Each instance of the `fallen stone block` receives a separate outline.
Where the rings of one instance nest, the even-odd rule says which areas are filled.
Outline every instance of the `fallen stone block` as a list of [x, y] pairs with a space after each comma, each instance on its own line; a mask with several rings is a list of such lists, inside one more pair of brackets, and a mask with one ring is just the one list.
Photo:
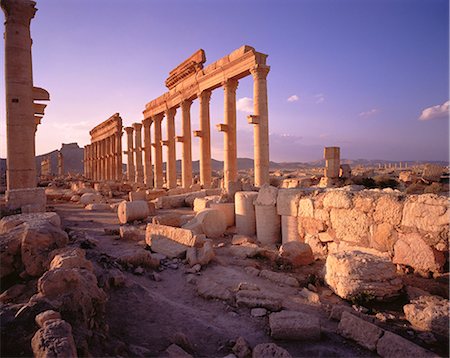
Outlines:
[[262, 343], [264, 344], [259, 344], [254, 347], [252, 354], [252, 358], [292, 358], [291, 354], [288, 351], [273, 343]]
[[124, 225], [125, 226], [120, 226], [119, 230], [119, 234], [122, 239], [129, 240], [138, 241], [145, 240], [145, 231], [138, 228], [134, 226], [130, 226]]
[[299, 283], [298, 282], [295, 278], [283, 273], [279, 273], [267, 270], [261, 270], [259, 276], [280, 284], [284, 284], [293, 287], [299, 287]]
[[281, 299], [277, 296], [268, 292], [259, 291], [251, 290], [241, 290], [236, 293], [236, 302], [238, 306], [242, 306], [252, 308], [265, 308], [271, 311], [278, 311], [281, 309], [282, 305]]
[[85, 209], [91, 211], [111, 211], [111, 208], [109, 204], [101, 203], [92, 203], [94, 204], [89, 204], [85, 206]]
[[160, 264], [160, 260], [156, 257], [153, 256], [150, 252], [139, 247], [135, 247], [137, 248], [133, 248], [122, 250], [119, 256], [117, 257], [117, 261], [123, 264], [129, 264], [135, 267], [141, 266], [146, 267], [154, 268], [158, 268]]
[[279, 250], [279, 255], [281, 259], [285, 260], [295, 267], [299, 267], [301, 266], [308, 265], [314, 262], [314, 256], [310, 245], [301, 242], [293, 241], [291, 242], [287, 242], [282, 245]]
[[278, 215], [287, 216], [293, 216], [297, 217], [298, 215], [299, 202], [301, 197], [303, 196], [305, 191], [300, 189], [279, 189], [278, 192], [276, 207], [277, 205], [277, 211]]
[[68, 269], [73, 268], [85, 269], [93, 273], [93, 267], [92, 262], [85, 258], [85, 250], [78, 248], [71, 248], [68, 247], [56, 250], [51, 252], [50, 257], [51, 260], [49, 270], [60, 268]]
[[410, 357], [432, 358], [430, 357], [438, 358], [439, 356], [425, 349], [402, 337], [388, 331], [384, 331], [383, 336], [378, 340], [377, 347], [377, 352], [381, 357], [386, 358], [412, 358]]
[[0, 221], [0, 234], [9, 232], [13, 228], [22, 224], [22, 223], [26, 223], [30, 226], [39, 226], [42, 222], [47, 222], [51, 224], [56, 227], [61, 228], [61, 220], [58, 214], [54, 212], [44, 212], [42, 213], [38, 213], [20, 214], [8, 216], [3, 217]]
[[204, 278], [198, 281], [196, 288], [198, 295], [204, 298], [209, 299], [217, 299], [225, 301], [230, 302], [232, 301], [233, 297], [232, 293], [225, 287], [223, 285], [211, 280], [211, 279]]
[[152, 218], [152, 223], [155, 224], [170, 226], [176, 227], [180, 227], [181, 225], [181, 219], [182, 215], [177, 213], [166, 213], [168, 214], [163, 214], [157, 215]]
[[129, 201], [138, 201], [136, 200], [146, 201], [147, 199], [147, 195], [145, 191], [135, 191], [137, 192], [130, 191], [129, 194]]
[[117, 213], [120, 224], [125, 224], [137, 220], [142, 220], [146, 218], [150, 215], [150, 210], [148, 205], [146, 201], [136, 201], [130, 202], [124, 201], [119, 204]]
[[321, 330], [319, 317], [296, 311], [289, 311], [285, 310], [280, 312], [270, 314], [269, 319], [269, 324], [271, 332], [271, 336], [276, 339], [289, 340], [296, 340], [311, 341], [320, 340]]
[[341, 314], [341, 319], [339, 324], [338, 329], [339, 334], [346, 338], [352, 339], [362, 346], [372, 351], [374, 351], [377, 347], [377, 343], [383, 333], [383, 330], [377, 326], [353, 315], [345, 311]]
[[86, 193], [80, 196], [80, 203], [84, 205], [86, 205], [96, 203], [101, 203], [101, 202], [103, 199], [102, 195], [93, 193]]
[[31, 344], [34, 356], [39, 358], [48, 357], [77, 357], [77, 352], [75, 343], [72, 334], [72, 328], [70, 324], [60, 319], [52, 319], [46, 321], [41, 329], [36, 332], [31, 341]]
[[188, 229], [197, 234], [205, 234], [209, 238], [213, 238], [211, 239], [222, 237], [227, 227], [226, 222], [225, 216], [222, 211], [215, 209], [204, 209], [197, 213], [193, 220], [190, 221], [183, 226], [184, 229]]

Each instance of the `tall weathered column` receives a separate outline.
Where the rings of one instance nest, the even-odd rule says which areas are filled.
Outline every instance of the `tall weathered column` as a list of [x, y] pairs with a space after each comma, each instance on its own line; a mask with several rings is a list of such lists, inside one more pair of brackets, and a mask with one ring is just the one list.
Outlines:
[[192, 149], [191, 130], [190, 109], [193, 102], [189, 100], [185, 100], [181, 102], [182, 120], [182, 137], [177, 137], [177, 141], [182, 142], [182, 186], [185, 188], [190, 188], [193, 182], [192, 175]]
[[324, 174], [325, 177], [334, 179], [339, 178], [340, 170], [340, 148], [338, 147], [325, 147], [324, 150], [325, 167]]
[[126, 127], [124, 128], [127, 134], [127, 151], [125, 152], [127, 155], [127, 180], [130, 182], [135, 182], [135, 174], [133, 146], [133, 131], [134, 131], [133, 127]]
[[106, 179], [105, 172], [106, 167], [105, 152], [105, 142], [106, 141], [102, 140], [98, 143], [100, 143], [100, 149], [101, 167], [100, 180], [104, 181]]
[[151, 118], [147, 118], [143, 121], [144, 139], [144, 182], [147, 188], [153, 188], [153, 178], [152, 166], [151, 143], [151, 125], [152, 121]]
[[[36, 105], [32, 102], [36, 99], [43, 100], [49, 100], [48, 93], [44, 90], [33, 87], [31, 46], [30, 23], [36, 12], [35, 2], [27, 0], [1, 0], [0, 4], [5, 14], [5, 81], [6, 103], [7, 161], [7, 170], [6, 174], [7, 182], [6, 203], [8, 208], [15, 209], [20, 208], [24, 211], [45, 211], [45, 194], [43, 189], [37, 187], [37, 177], [35, 157], [35, 133], [37, 124], [40, 120], [45, 105]], [[35, 119], [35, 111], [40, 113]]]
[[112, 134], [109, 138], [110, 158], [110, 180], [115, 180], [116, 166], [115, 143], [115, 136], [113, 135]]
[[253, 121], [249, 121], [254, 125], [254, 168], [255, 186], [259, 187], [269, 183], [269, 139], [268, 116], [267, 78], [270, 68], [269, 66], [261, 65], [257, 65], [250, 70], [250, 71], [254, 79], [253, 96], [254, 108], [254, 116]]
[[96, 181], [100, 181], [101, 179], [101, 159], [100, 145], [100, 141], [97, 141], [96, 143], [95, 141], [96, 159], [96, 175], [95, 179]]
[[[88, 177], [88, 145], [86, 145], [87, 146], [84, 146], [83, 160], [84, 170], [83, 168], [83, 173], [86, 178]], [[58, 176], [59, 174], [59, 152], [58, 154]]]
[[205, 188], [211, 188], [211, 152], [210, 129], [210, 111], [209, 107], [211, 95], [211, 91], [203, 91], [198, 95], [199, 101], [200, 112], [199, 114], [200, 130], [194, 132], [194, 135], [200, 138], [200, 181], [201, 185]]
[[135, 166], [136, 174], [135, 178], [137, 183], [143, 183], [144, 181], [144, 175], [142, 157], [142, 124], [140, 123], [133, 123], [132, 125], [134, 129], [135, 138]]
[[227, 190], [228, 188], [228, 182], [233, 182], [237, 180], [237, 149], [236, 126], [236, 91], [238, 84], [238, 80], [230, 79], [223, 83], [224, 89], [224, 119], [225, 125], [221, 129], [224, 133], [224, 185]]
[[176, 108], [171, 108], [166, 110], [167, 128], [167, 140], [165, 143], [167, 146], [167, 159], [166, 172], [167, 188], [176, 188], [177, 184], [176, 163], [176, 157], [175, 134], [175, 120]]
[[118, 181], [122, 181], [123, 172], [122, 165], [122, 132], [115, 134], [115, 139], [114, 137], [115, 143], [115, 150], [116, 158], [115, 156], [116, 164], [116, 168], [115, 179]]
[[163, 187], [163, 171], [162, 148], [162, 138], [161, 123], [164, 116], [161, 112], [153, 117], [154, 129], [154, 147], [155, 161], [154, 166], [155, 184], [155, 188], [160, 189]]

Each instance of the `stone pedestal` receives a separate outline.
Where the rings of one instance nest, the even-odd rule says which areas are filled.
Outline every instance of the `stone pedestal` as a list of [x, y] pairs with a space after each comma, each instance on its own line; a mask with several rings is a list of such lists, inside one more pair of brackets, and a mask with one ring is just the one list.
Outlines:
[[142, 124], [138, 123], [133, 123], [134, 132], [135, 136], [134, 135], [135, 143], [134, 142], [135, 148], [134, 147], [135, 156], [135, 168], [136, 172], [135, 179], [137, 183], [143, 183], [144, 181], [144, 172], [142, 158], [142, 137], [141, 133], [142, 129]]
[[15, 210], [20, 209], [21, 213], [25, 213], [44, 212], [46, 205], [46, 197], [44, 188], [30, 188], [26, 189], [13, 189], [6, 191], [6, 195], [5, 197], [7, 205], [6, 205], [9, 210]]

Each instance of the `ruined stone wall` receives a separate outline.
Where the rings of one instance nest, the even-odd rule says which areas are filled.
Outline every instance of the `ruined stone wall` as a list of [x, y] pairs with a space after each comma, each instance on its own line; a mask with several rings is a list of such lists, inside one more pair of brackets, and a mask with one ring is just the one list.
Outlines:
[[[449, 230], [450, 214], [448, 197], [431, 194], [415, 195], [407, 195], [391, 189], [377, 189], [353, 191], [348, 188], [323, 191], [302, 189], [280, 189], [278, 195], [278, 214], [285, 216], [297, 216], [298, 240], [308, 243], [312, 248], [315, 255], [323, 256], [336, 251], [349, 249], [354, 246], [376, 250], [389, 256], [394, 263], [409, 266], [420, 272], [436, 272], [442, 270], [447, 259], [445, 255], [449, 247]], [[283, 242], [296, 240], [293, 235], [283, 232]]]

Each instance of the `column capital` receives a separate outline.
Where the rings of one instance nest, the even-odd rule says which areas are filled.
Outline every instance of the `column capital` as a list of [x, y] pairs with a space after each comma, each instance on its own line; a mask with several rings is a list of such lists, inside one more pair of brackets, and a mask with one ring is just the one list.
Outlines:
[[180, 105], [182, 110], [189, 110], [193, 102], [194, 101], [187, 99], [185, 99], [181, 101]]
[[235, 79], [227, 79], [221, 83], [225, 91], [230, 91], [235, 92], [238, 86], [238, 81]]
[[140, 123], [133, 123], [132, 126], [135, 131], [137, 131], [141, 130], [142, 126], [142, 124]]
[[197, 96], [201, 102], [208, 102], [209, 104], [211, 97], [212, 91], [210, 90], [205, 90], [198, 93]]
[[266, 78], [270, 70], [270, 66], [262, 65], [255, 65], [254, 67], [250, 69], [250, 72], [255, 80], [263, 79], [267, 79]]
[[145, 128], [149, 128], [151, 125], [153, 121], [153, 120], [150, 116], [149, 118], [145, 118], [142, 122], [143, 127]]
[[133, 134], [134, 128], [132, 127], [125, 127], [124, 129], [128, 135]]
[[35, 7], [36, 3], [35, 1], [27, 0], [20, 1], [14, 0], [2, 0], [0, 3], [3, 10], [5, 14], [6, 22], [7, 24], [9, 21], [27, 25], [29, 25], [37, 10]]
[[164, 113], [160, 113], [158, 114], [157, 114], [152, 117], [152, 121], [155, 122], [160, 122], [162, 121], [164, 117]]
[[175, 116], [176, 112], [176, 108], [172, 107], [173, 108], [169, 108], [165, 110], [165, 112], [167, 119], [172, 118]]

